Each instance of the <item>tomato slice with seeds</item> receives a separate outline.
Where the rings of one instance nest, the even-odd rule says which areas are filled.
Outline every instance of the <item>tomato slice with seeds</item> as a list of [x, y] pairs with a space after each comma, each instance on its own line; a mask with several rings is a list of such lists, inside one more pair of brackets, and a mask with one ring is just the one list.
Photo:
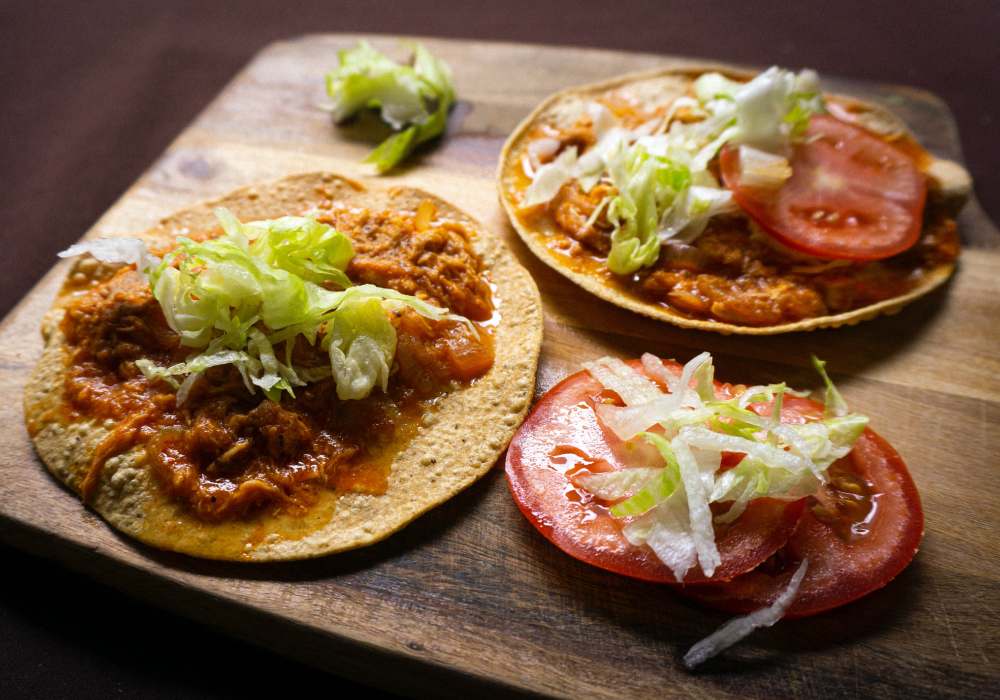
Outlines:
[[[868, 428], [856, 443], [851, 453], [830, 467], [830, 481], [811, 502], [794, 533], [785, 546], [761, 567], [726, 583], [686, 586], [679, 589], [683, 594], [712, 607], [735, 613], [745, 613], [770, 605], [787, 584], [802, 559], [808, 557], [809, 566], [794, 602], [784, 617], [793, 618], [814, 615], [851, 602], [883, 587], [899, 574], [913, 559], [922, 537], [924, 520], [918, 492], [902, 459], [884, 439]], [[822, 413], [822, 407], [808, 400], [787, 398], [783, 419], [796, 412], [814, 415]]]
[[[620, 522], [610, 515], [608, 506], [574, 485], [571, 477], [584, 468], [594, 473], [627, 467], [629, 447], [599, 423], [594, 408], [600, 402], [617, 398], [587, 372], [581, 371], [560, 382], [542, 397], [515, 436], [509, 448], [506, 461], [507, 482], [519, 508], [540, 533], [565, 552], [582, 561], [616, 573], [652, 582], [677, 583], [672, 573], [647, 546], [634, 546], [623, 537]], [[753, 569], [779, 550], [788, 540], [804, 510], [804, 500], [790, 502], [759, 498], [751, 503], [744, 514], [730, 526], [716, 526], [716, 540], [722, 563], [710, 580], [723, 582]], [[697, 565], [685, 576], [685, 583], [707, 580]], [[716, 382], [716, 394], [729, 399], [732, 387]], [[682, 368], [675, 362], [663, 361], [668, 370], [679, 376]], [[723, 465], [732, 466], [737, 460], [724, 455]], [[630, 365], [642, 373], [641, 361], [631, 361]]]
[[769, 234], [790, 248], [824, 259], [873, 260], [889, 257], [907, 250], [916, 243], [920, 234], [927, 186], [925, 179], [910, 156], [867, 130], [822, 114], [811, 119], [803, 142], [795, 147], [791, 160], [792, 176], [778, 189], [745, 186], [741, 183], [739, 148], [727, 145], [720, 154], [721, 177], [740, 207]]

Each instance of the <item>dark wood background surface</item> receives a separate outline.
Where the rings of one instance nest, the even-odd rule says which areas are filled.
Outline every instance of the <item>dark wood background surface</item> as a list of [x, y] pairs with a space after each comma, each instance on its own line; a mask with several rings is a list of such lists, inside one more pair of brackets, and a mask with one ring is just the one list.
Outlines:
[[[837, 75], [925, 87], [942, 96], [955, 112], [977, 191], [988, 214], [1000, 214], [995, 136], [1000, 92], [992, 71], [997, 63], [1000, 10], [994, 3], [906, 3], [894, 8], [855, 3], [776, 3], [771, 7], [721, 3], [614, 2], [583, 9], [583, 3], [509, 2], [495, 7], [473, 3], [328, 3], [249, 3], [225, 7], [212, 3], [5, 3], [0, 9], [0, 79], [5, 109], [0, 110], [2, 243], [5, 263], [0, 282], [0, 302], [5, 313], [50, 265], [55, 252], [80, 236], [254, 52], [273, 39], [306, 32], [358, 30], [573, 44], [690, 55], [761, 64], [807, 65]], [[0, 635], [6, 647], [0, 669], [0, 694], [6, 696], [215, 696], [261, 692], [331, 679], [133, 601], [57, 567], [4, 547], [5, 576], [0, 577]], [[341, 690], [353, 687], [337, 679]]]

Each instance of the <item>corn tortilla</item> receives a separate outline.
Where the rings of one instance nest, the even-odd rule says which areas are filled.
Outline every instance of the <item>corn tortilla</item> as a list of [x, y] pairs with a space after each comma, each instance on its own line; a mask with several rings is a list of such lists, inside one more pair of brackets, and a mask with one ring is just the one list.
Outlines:
[[[147, 466], [142, 444], [107, 460], [89, 505], [115, 528], [151, 546], [206, 558], [245, 561], [291, 560], [315, 557], [376, 543], [473, 483], [491, 469], [523, 419], [531, 400], [542, 333], [540, 297], [533, 281], [505, 247], [482, 226], [450, 204], [430, 194], [411, 188], [375, 189], [328, 173], [310, 173], [248, 188], [174, 214], [143, 235], [147, 240], [164, 240], [186, 231], [208, 230], [216, 226], [211, 209], [224, 205], [243, 221], [305, 213], [323, 198], [374, 209], [414, 210], [422, 200], [432, 200], [439, 212], [475, 231], [472, 243], [494, 285], [500, 318], [495, 335], [495, 362], [486, 375], [442, 397], [437, 411], [425, 415], [414, 437], [393, 460], [387, 492], [380, 496], [324, 491], [318, 503], [303, 515], [265, 513], [255, 517], [215, 523], [197, 519], [158, 488]], [[55, 477], [77, 493], [96, 447], [116, 425], [114, 421], [68, 420], [60, 417], [68, 350], [58, 325], [64, 312], [59, 298], [42, 323], [44, 351], [25, 390], [25, 415], [37, 452]], [[88, 267], [75, 263], [74, 271], [95, 268], [92, 259]]]

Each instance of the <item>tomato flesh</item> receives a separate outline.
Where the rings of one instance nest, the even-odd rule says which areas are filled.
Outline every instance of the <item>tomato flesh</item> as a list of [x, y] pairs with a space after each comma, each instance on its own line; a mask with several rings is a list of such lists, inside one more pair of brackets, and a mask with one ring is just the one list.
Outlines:
[[[735, 613], [745, 613], [770, 605], [785, 586], [804, 557], [809, 559], [807, 572], [786, 618], [805, 617], [844, 605], [884, 586], [899, 574], [913, 559], [923, 534], [923, 515], [918, 493], [902, 459], [886, 441], [870, 430], [865, 430], [850, 454], [831, 467], [831, 486], [818, 493], [818, 502], [807, 508], [796, 531], [782, 550], [764, 565], [727, 583], [689, 586], [681, 589], [684, 594], [712, 607]], [[839, 481], [847, 494], [860, 491], [871, 505], [860, 510], [843, 506], [844, 494], [832, 495]]]
[[[515, 436], [507, 453], [506, 470], [510, 489], [520, 510], [547, 539], [571, 556], [598, 567], [624, 575], [653, 582], [677, 583], [672, 573], [647, 546], [634, 546], [623, 537], [621, 523], [610, 515], [608, 506], [572, 484], [572, 476], [583, 468], [595, 473], [629, 466], [629, 446], [601, 426], [593, 409], [597, 402], [608, 400], [608, 392], [586, 371], [569, 376], [542, 397]], [[723, 582], [755, 568], [786, 544], [804, 510], [804, 499], [792, 503], [760, 498], [749, 505], [746, 512], [732, 525], [716, 528], [716, 539], [722, 562], [710, 580]], [[697, 565], [684, 578], [685, 583], [708, 580]], [[723, 399], [730, 395], [730, 386], [716, 383], [716, 393]], [[669, 371], [679, 376], [681, 368], [676, 362], [663, 362]], [[738, 460], [727, 454], [723, 461], [731, 466]], [[631, 367], [642, 372], [642, 364], [634, 360]]]
[[741, 181], [739, 148], [727, 145], [720, 154], [721, 177], [740, 207], [769, 234], [787, 247], [823, 259], [876, 260], [899, 254], [916, 244], [921, 230], [926, 192], [926, 180], [910, 156], [865, 129], [822, 114], [811, 119], [803, 142], [796, 146], [790, 161], [792, 175], [781, 187], [774, 189], [746, 186]]

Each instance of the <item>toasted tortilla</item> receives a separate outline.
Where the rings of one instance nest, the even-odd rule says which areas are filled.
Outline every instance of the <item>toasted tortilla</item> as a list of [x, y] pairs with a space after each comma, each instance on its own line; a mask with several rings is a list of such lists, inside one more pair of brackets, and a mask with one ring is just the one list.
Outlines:
[[[217, 200], [176, 213], [142, 235], [149, 240], [164, 240], [186, 231], [209, 230], [217, 226], [211, 209], [223, 205], [244, 221], [305, 213], [323, 198], [376, 209], [414, 210], [422, 200], [432, 200], [440, 213], [465, 225], [474, 233], [472, 246], [483, 260], [499, 303], [500, 319], [495, 331], [495, 362], [487, 374], [441, 398], [436, 412], [426, 414], [414, 437], [393, 460], [387, 491], [382, 496], [323, 491], [318, 502], [303, 515], [265, 513], [255, 517], [215, 523], [198, 519], [159, 489], [147, 465], [142, 444], [107, 460], [89, 505], [115, 528], [155, 547], [213, 559], [259, 561], [311, 558], [376, 543], [473, 483], [491, 469], [524, 417], [533, 394], [536, 368], [542, 337], [542, 318], [539, 294], [533, 280], [501, 242], [456, 207], [428, 193], [409, 188], [374, 189], [332, 174], [310, 173], [239, 190]], [[59, 298], [42, 323], [44, 351], [25, 389], [25, 415], [37, 452], [55, 477], [77, 493], [97, 446], [117, 423], [64, 418], [61, 410], [68, 350], [58, 325], [64, 312]]]
[[[528, 135], [538, 126], [546, 125], [564, 129], [574, 124], [585, 111], [586, 104], [601, 96], [612, 95], [653, 105], [668, 104], [687, 92], [693, 80], [705, 72], [718, 71], [733, 79], [749, 80], [757, 74], [720, 65], [685, 66], [631, 74], [607, 81], [563, 90], [547, 98], [516, 128], [503, 147], [498, 170], [498, 187], [500, 200], [514, 228], [525, 243], [539, 259], [573, 282], [606, 301], [638, 313], [679, 326], [728, 334], [767, 335], [850, 325], [884, 314], [896, 313], [905, 305], [942, 285], [955, 270], [954, 263], [943, 264], [927, 271], [919, 285], [905, 294], [847, 312], [769, 326], [753, 326], [690, 318], [660, 304], [623, 291], [601, 277], [573, 269], [567, 263], [566, 257], [552, 250], [546, 243], [553, 231], [526, 225], [518, 215], [518, 208], [513, 193], [520, 176], [522, 157], [529, 141]], [[971, 178], [962, 166], [951, 161], [933, 158], [923, 170], [929, 181], [928, 197], [957, 213], [971, 193]], [[862, 125], [886, 132], [907, 131], [900, 119], [883, 108], [843, 96], [834, 96], [838, 102], [857, 114]]]

